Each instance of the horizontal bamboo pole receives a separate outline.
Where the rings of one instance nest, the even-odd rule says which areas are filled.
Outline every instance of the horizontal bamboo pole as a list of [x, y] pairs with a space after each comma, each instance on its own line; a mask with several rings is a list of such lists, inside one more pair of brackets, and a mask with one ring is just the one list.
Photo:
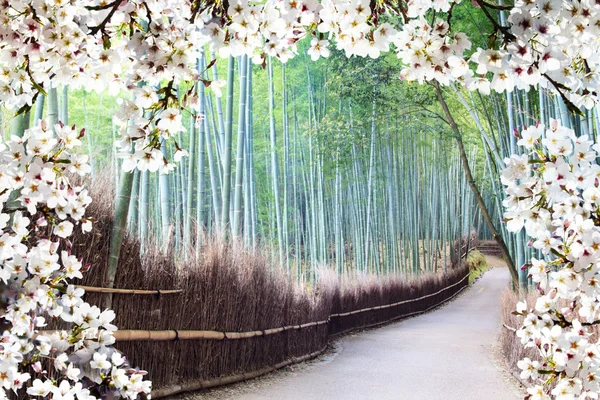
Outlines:
[[[290, 365], [306, 361], [314, 358], [318, 356], [324, 351], [326, 347], [320, 350], [301, 357], [294, 357], [277, 364], [273, 366], [250, 372], [207, 380], [195, 380], [179, 385], [175, 385], [151, 391], [154, 399], [162, 398], [184, 392], [211, 388], [239, 382], [255, 378], [272, 372]], [[448, 298], [441, 301], [425, 310], [411, 313], [396, 317], [380, 322], [364, 326], [351, 328], [345, 331], [335, 334], [338, 335], [359, 329], [366, 329], [388, 323], [400, 319], [427, 312], [435, 308], [457, 296], [467, 287], [465, 286]], [[313, 326], [326, 323], [328, 321], [318, 321], [320, 322], [279, 328], [268, 330], [262, 332], [272, 331], [276, 333], [291, 329], [298, 329], [301, 327]], [[452, 286], [464, 281], [464, 278]]]
[[289, 330], [297, 330], [327, 324], [330, 320], [322, 320], [303, 324], [270, 329], [262, 331], [230, 332], [225, 332], [201, 330], [163, 330], [159, 331], [143, 330], [119, 330], [114, 333], [115, 340], [120, 342], [129, 341], [162, 341], [185, 340], [198, 340], [202, 339], [211, 340], [235, 340], [244, 339], [262, 336], [267, 336], [283, 332]]
[[290, 365], [306, 361], [314, 358], [318, 356], [324, 351], [326, 347], [322, 348], [322, 349], [304, 356], [291, 358], [275, 365], [271, 367], [266, 367], [262, 369], [250, 372], [224, 377], [217, 378], [209, 380], [198, 380], [190, 381], [180, 385], [176, 385], [154, 390], [151, 393], [153, 399], [162, 398], [184, 392], [210, 388], [239, 382], [255, 378], [272, 372]]
[[470, 276], [468, 274], [457, 282], [438, 291], [434, 293], [422, 296], [417, 298], [405, 300], [398, 302], [386, 305], [378, 306], [356, 310], [348, 312], [342, 313], [331, 314], [329, 318], [334, 318], [343, 317], [365, 312], [394, 307], [404, 304], [414, 302], [437, 295], [461, 283]]
[[[376, 310], [385, 309], [435, 296], [449, 289], [458, 285], [468, 278], [470, 274], [466, 274], [461, 280], [434, 293], [422, 296], [418, 298], [406, 300], [386, 305], [378, 306], [341, 313], [333, 314], [326, 320], [311, 322], [297, 325], [293, 325], [257, 331], [235, 332], [224, 332], [205, 330], [160, 330], [156, 331], [148, 330], [120, 330], [114, 333], [115, 340], [119, 342], [132, 341], [163, 341], [186, 340], [237, 340], [263, 336], [268, 336], [290, 330], [297, 330], [322, 325], [328, 324], [331, 318], [338, 318]], [[401, 318], [416, 314], [414, 312], [397, 317]], [[425, 310], [417, 313], [425, 312], [432, 308]]]
[[178, 294], [183, 291], [179, 289], [175, 290], [164, 290], [160, 289], [156, 290], [148, 290], [128, 289], [106, 288], [78, 285], [75, 287], [83, 289], [88, 293], [102, 293], [109, 294], [107, 293], [117, 294], [140, 295], [161, 295]]

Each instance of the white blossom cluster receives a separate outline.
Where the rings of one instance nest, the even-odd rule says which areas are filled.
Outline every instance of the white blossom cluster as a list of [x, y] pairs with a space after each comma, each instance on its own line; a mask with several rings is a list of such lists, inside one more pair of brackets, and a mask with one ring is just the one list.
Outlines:
[[[69, 238], [75, 229], [91, 230], [92, 221], [84, 215], [91, 200], [86, 189], [72, 184], [68, 176], [85, 175], [90, 171], [87, 155], [80, 156], [70, 153], [71, 149], [79, 144], [83, 132], [57, 124], [52, 131], [43, 120], [40, 125], [26, 131], [22, 139], [15, 136], [0, 146], [0, 283], [2, 289], [0, 327], [3, 331], [0, 337], [0, 399], [5, 399], [10, 391], [26, 391], [28, 396], [70, 400], [88, 400], [102, 398], [123, 398], [136, 399], [150, 396], [150, 382], [142, 379], [145, 373], [130, 368], [121, 354], [111, 347], [115, 340], [113, 333], [118, 329], [111, 323], [116, 315], [110, 310], [102, 310], [83, 301], [84, 290], [69, 284], [70, 279], [81, 277], [86, 268], [76, 256], [71, 254]], [[63, 330], [51, 330], [46, 324], [55, 321], [70, 328]]]
[[[118, 143], [126, 170], [139, 169], [167, 173], [175, 167], [160, 150], [162, 140], [174, 140], [174, 133], [184, 130], [182, 119], [185, 108], [197, 114], [198, 100], [194, 85], [205, 84], [218, 92], [223, 83], [202, 80], [195, 65], [200, 51], [206, 44], [221, 57], [249, 55], [255, 63], [264, 65], [266, 56], [278, 57], [283, 63], [298, 54], [298, 42], [306, 37], [312, 41], [308, 52], [313, 60], [329, 56], [332, 43], [347, 55], [376, 58], [393, 47], [405, 66], [401, 77], [410, 80], [425, 81], [436, 80], [442, 84], [458, 81], [470, 89], [484, 92], [525, 89], [539, 83], [561, 92], [569, 106], [590, 108], [597, 102], [600, 24], [599, 5], [593, 0], [519, 0], [510, 13], [507, 28], [496, 23], [496, 38], [503, 43], [498, 50], [477, 50], [469, 58], [464, 52], [472, 47], [466, 34], [452, 30], [450, 16], [456, 0], [410, 0], [405, 2], [358, 0], [233, 0], [229, 1], [185, 0], [94, 0], [90, 1], [34, 0], [0, 0], [0, 95], [8, 108], [24, 111], [43, 93], [61, 84], [98, 91], [108, 90], [114, 94], [128, 89], [134, 100], [123, 100], [115, 120], [120, 127], [121, 138]], [[187, 153], [175, 143], [177, 160]], [[481, 0], [481, 8], [494, 7]], [[190, 88], [182, 94], [177, 92], [180, 87]]]
[[67, 84], [74, 89], [81, 88], [118, 94], [122, 90], [129, 90], [135, 97], [136, 101], [125, 101], [115, 121], [120, 125], [121, 139], [118, 143], [123, 157], [128, 157], [127, 168], [170, 171], [174, 166], [158, 155], [161, 138], [167, 139], [180, 130], [182, 108], [195, 99], [176, 92], [175, 82], [192, 81], [198, 77], [194, 64], [200, 24], [195, 24], [189, 19], [190, 5], [183, 1], [121, 1], [2, 0], [0, 10], [0, 96], [2, 104], [8, 108], [23, 112], [30, 107], [40, 94], [61, 84]]
[[529, 276], [537, 286], [540, 296], [534, 305], [527, 305], [524, 301], [518, 304], [516, 314], [524, 316], [524, 321], [517, 334], [524, 346], [538, 349], [540, 361], [533, 361], [527, 358], [519, 362], [523, 379], [531, 379], [535, 385], [528, 389], [529, 400], [571, 400], [598, 399], [600, 391], [600, 351], [598, 339], [591, 336], [589, 327], [600, 323], [600, 166], [596, 162], [600, 149], [586, 136], [577, 137], [573, 131], [552, 120], [548, 129], [542, 125], [531, 126], [521, 131], [519, 144], [528, 150], [529, 154], [515, 155], [505, 161], [506, 167], [502, 173], [502, 181], [506, 188], [507, 197], [504, 201], [505, 215], [508, 231], [517, 232], [524, 228], [532, 246], [543, 254], [543, 259], [533, 258], [529, 266]]
[[569, 99], [576, 107], [591, 109], [598, 101], [597, 93], [599, 88], [600, 58], [600, 5], [594, 0], [544, 0], [530, 1], [518, 0], [510, 12], [508, 19], [511, 29], [504, 34], [511, 40], [505, 48], [497, 51], [480, 51], [472, 56], [472, 60], [479, 64], [477, 73], [493, 73], [492, 86], [499, 91], [506, 90], [510, 91], [516, 88], [527, 90], [538, 83], [559, 91]]

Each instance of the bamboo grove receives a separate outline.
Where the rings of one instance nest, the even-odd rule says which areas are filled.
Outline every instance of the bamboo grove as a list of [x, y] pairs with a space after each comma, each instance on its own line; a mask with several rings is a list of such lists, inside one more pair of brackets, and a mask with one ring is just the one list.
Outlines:
[[[548, 124], [552, 118], [596, 140], [600, 127], [600, 116], [597, 108], [578, 116], [571, 114], [562, 100], [543, 89], [482, 96], [453, 86], [442, 90], [452, 117], [458, 121], [458, 136], [453, 135], [432, 88], [411, 86], [398, 79], [399, 64], [391, 57], [375, 61], [349, 59], [333, 54], [330, 59], [314, 63], [301, 56], [285, 64], [271, 60], [262, 68], [243, 58], [211, 62], [215, 56], [208, 52], [197, 61], [207, 80], [226, 80], [223, 96], [217, 97], [214, 91], [200, 85], [200, 105], [186, 119], [186, 132], [179, 132], [178, 145], [189, 153], [174, 173], [166, 175], [147, 172], [123, 173], [112, 145], [116, 131], [110, 119], [119, 102], [114, 93], [93, 94], [61, 87], [39, 98], [31, 115], [13, 118], [3, 111], [2, 136], [18, 135], [40, 118], [86, 128], [86, 145], [93, 168], [93, 180], [110, 174], [117, 190], [110, 276], [114, 276], [119, 261], [119, 244], [127, 231], [139, 238], [143, 247], [156, 244], [179, 258], [198, 256], [209, 236], [220, 236], [243, 242], [247, 249], [261, 250], [270, 255], [272, 264], [281, 266], [300, 281], [313, 282], [321, 265], [333, 267], [338, 273], [407, 274], [444, 270], [453, 261], [460, 260], [458, 241], [470, 240], [472, 231], [481, 239], [493, 239], [492, 225], [506, 245], [524, 288], [527, 284], [527, 268], [521, 268], [536, 251], [520, 236], [508, 235], [501, 221], [503, 195], [499, 175], [505, 157], [518, 152], [516, 131], [534, 122]], [[491, 222], [486, 224], [464, 171], [464, 157], [473, 172]], [[466, 142], [466, 153], [461, 155], [456, 146], [456, 138]], [[172, 155], [176, 149], [163, 146], [164, 155]]]
[[[527, 286], [527, 268], [520, 268], [536, 253], [521, 236], [508, 235], [502, 222], [502, 193], [499, 172], [504, 165], [503, 159], [518, 152], [516, 131], [529, 124], [559, 119], [563, 124], [596, 140], [600, 126], [598, 109], [574, 117], [560, 98], [544, 90], [483, 96], [452, 86], [441, 90], [451, 115], [444, 114], [432, 87], [415, 87], [398, 79], [400, 66], [393, 56], [376, 60], [348, 59], [334, 52], [331, 58], [314, 63], [302, 55], [285, 64], [269, 59], [264, 66], [253, 65], [247, 57], [212, 62], [216, 57], [208, 51], [196, 62], [204, 80], [225, 81], [223, 96], [216, 96], [214, 91], [199, 85], [200, 105], [187, 116], [186, 131], [178, 134], [177, 146], [189, 152], [176, 170], [168, 176], [149, 171], [120, 172], [120, 161], [111, 145], [116, 135], [111, 116], [124, 93], [89, 93], [60, 87], [39, 98], [31, 115], [13, 118], [6, 111], [2, 114], [3, 136], [19, 135], [33, 122], [43, 118], [86, 128], [86, 147], [93, 167], [93, 180], [111, 176], [116, 190], [115, 221], [111, 235], [109, 285], [119, 263], [120, 244], [127, 231], [139, 239], [143, 249], [156, 245], [180, 259], [198, 256], [212, 235], [242, 242], [246, 248], [267, 253], [273, 266], [280, 266], [301, 282], [313, 283], [321, 266], [329, 266], [341, 275], [352, 273], [373, 274], [439, 272], [461, 259], [464, 243], [474, 237], [491, 240], [496, 229], [504, 241], [523, 287]], [[465, 172], [465, 160], [483, 200], [479, 204]], [[171, 158], [176, 149], [162, 144], [162, 154]], [[452, 134], [450, 119], [458, 121], [457, 131]], [[466, 144], [464, 153], [457, 149], [457, 140]], [[485, 221], [482, 208], [490, 215], [491, 221]]]
[[[471, 240], [471, 232], [481, 239], [494, 238], [470, 190], [455, 139], [431, 87], [416, 88], [397, 79], [398, 62], [386, 58], [368, 61], [335, 57], [315, 63], [301, 56], [285, 64], [271, 60], [262, 68], [242, 58], [217, 61], [207, 69], [214, 56], [208, 52], [197, 62], [209, 80], [226, 80], [223, 96], [217, 97], [213, 90], [200, 86], [200, 105], [186, 122], [187, 132], [180, 132], [177, 143], [190, 154], [173, 173], [166, 175], [147, 172], [123, 173], [111, 143], [115, 135], [110, 116], [118, 105], [115, 97], [108, 93], [97, 95], [62, 87], [40, 97], [32, 114], [17, 119], [3, 112], [3, 135], [18, 134], [36, 119], [47, 118], [86, 127], [86, 145], [93, 167], [93, 180], [110, 175], [117, 190], [114, 225], [111, 239], [113, 271], [118, 264], [119, 244], [127, 230], [140, 239], [143, 248], [156, 243], [179, 259], [199, 255], [210, 236], [221, 236], [243, 242], [246, 248], [269, 253], [272, 265], [281, 266], [302, 282], [314, 282], [320, 267], [329, 266], [339, 273], [406, 274], [445, 270], [453, 261], [460, 260], [458, 241]], [[466, 157], [493, 223], [506, 243], [523, 287], [527, 285], [527, 268], [520, 268], [535, 252], [521, 236], [508, 235], [502, 223], [502, 193], [499, 174], [504, 158], [519, 151], [514, 132], [531, 123], [560, 119], [563, 124], [596, 140], [600, 127], [600, 117], [597, 108], [577, 117], [569, 113], [562, 99], [544, 90], [482, 96], [454, 87], [442, 89], [453, 117], [458, 121], [460, 138], [466, 142]], [[172, 155], [175, 149], [163, 146], [164, 155]]]
[[[314, 64], [301, 56], [285, 65], [271, 59], [263, 69], [243, 57], [220, 61], [205, 69], [214, 57], [207, 51], [198, 62], [199, 70], [206, 70], [203, 79], [226, 80], [222, 98], [200, 84], [198, 109], [186, 120], [187, 131], [179, 134], [177, 145], [190, 153], [173, 173], [166, 175], [144, 171], [131, 173], [119, 172], [120, 161], [109, 144], [114, 136], [110, 113], [119, 105], [109, 93], [98, 95], [61, 88], [38, 101], [34, 118], [53, 118], [85, 128], [94, 178], [111, 173], [117, 190], [114, 227], [111, 236], [111, 276], [118, 265], [119, 245], [127, 231], [139, 237], [143, 247], [154, 243], [180, 259], [200, 254], [209, 235], [222, 236], [243, 242], [248, 249], [261, 249], [270, 255], [272, 264], [282, 266], [300, 281], [314, 282], [319, 268], [328, 264], [341, 274], [357, 272], [375, 274], [443, 271], [454, 261], [460, 260], [458, 240], [481, 228], [481, 220], [460, 165], [459, 156], [444, 124], [431, 118], [426, 126], [419, 121], [420, 112], [411, 109], [406, 87], [397, 77], [398, 67], [387, 61], [348, 61], [340, 56]], [[10, 119], [5, 113], [6, 125], [12, 122], [12, 134], [18, 134], [28, 122], [27, 117]], [[481, 156], [473, 146], [468, 157], [478, 164]], [[172, 155], [176, 149], [163, 145], [163, 154]]]

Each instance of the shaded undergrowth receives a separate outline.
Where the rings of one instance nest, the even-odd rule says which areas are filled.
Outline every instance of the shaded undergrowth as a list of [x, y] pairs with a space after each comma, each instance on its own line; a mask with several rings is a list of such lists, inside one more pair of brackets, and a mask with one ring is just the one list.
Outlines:
[[485, 255], [476, 249], [472, 249], [468, 254], [466, 259], [469, 270], [469, 283], [473, 282], [477, 279], [485, 272], [489, 269], [486, 260]]

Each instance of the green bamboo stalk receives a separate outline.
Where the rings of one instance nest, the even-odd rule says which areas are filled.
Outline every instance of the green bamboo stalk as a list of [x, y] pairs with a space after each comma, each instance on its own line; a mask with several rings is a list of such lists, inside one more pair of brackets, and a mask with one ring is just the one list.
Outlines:
[[235, 60], [230, 55], [228, 63], [227, 94], [226, 114], [225, 133], [224, 143], [223, 170], [222, 203], [222, 212], [221, 227], [223, 231], [224, 235], [229, 228], [230, 216], [231, 184], [232, 162], [232, 153], [233, 107], [233, 88], [234, 66]]
[[17, 115], [12, 118], [11, 123], [11, 135], [19, 137], [23, 137], [24, 133], [27, 128], [27, 121], [30, 115], [27, 111], [27, 113], [21, 115]]
[[242, 188], [244, 168], [243, 169], [244, 141], [246, 108], [247, 69], [248, 57], [244, 55], [238, 58], [238, 62], [240, 74], [240, 90], [239, 101], [238, 124], [237, 152], [236, 163], [235, 187], [234, 208], [234, 216], [232, 228], [232, 233], [234, 237], [239, 237], [241, 233], [242, 205]]
[[147, 170], [141, 172], [140, 192], [140, 196], [139, 200], [140, 204], [139, 211], [139, 235], [141, 243], [142, 252], [144, 251], [145, 245], [148, 241], [149, 235], [149, 225], [150, 205], [149, 200], [150, 184], [149, 173]]
[[[172, 217], [170, 193], [171, 193], [171, 186], [168, 174], [159, 174], [160, 205], [161, 236], [160, 237], [164, 248], [168, 248], [171, 243], [172, 235], [172, 223], [173, 225]], [[169, 159], [167, 149], [167, 145], [165, 140], [161, 138], [160, 149], [164, 158], [168, 160]]]
[[269, 95], [269, 124], [270, 134], [271, 156], [271, 161], [273, 181], [273, 192], [276, 216], [276, 220], [279, 254], [279, 259], [280, 265], [284, 265], [284, 258], [288, 258], [284, 254], [283, 223], [282, 218], [280, 196], [279, 188], [280, 184], [278, 155], [276, 148], [276, 124], [274, 112], [275, 108], [275, 101], [273, 73], [273, 60], [269, 56], [268, 65]]
[[[203, 122], [204, 126], [206, 150], [208, 157], [209, 172], [210, 176], [213, 210], [215, 217], [216, 230], [220, 231], [221, 202], [219, 197], [220, 193], [218, 181], [217, 170], [215, 163], [214, 154], [212, 146], [211, 135], [208, 119], [204, 118]], [[207, 111], [206, 95], [201, 96], [201, 101], [203, 105], [203, 109]]]
[[48, 101], [47, 118], [50, 129], [54, 132], [54, 126], [59, 122], [58, 115], [59, 112], [58, 107], [58, 103], [57, 88], [50, 88], [48, 91]]
[[[200, 123], [197, 128], [198, 130], [198, 159], [196, 195], [196, 220], [197, 224], [196, 235], [196, 244], [195, 248], [196, 252], [196, 256], [198, 258], [202, 242], [202, 237], [205, 231], [205, 223], [206, 219], [205, 206], [205, 147], [205, 135], [204, 124]], [[205, 90], [204, 85], [198, 85], [200, 101], [200, 115], [206, 116], [204, 97]], [[201, 65], [205, 64], [203, 60], [204, 55], [201, 55]]]
[[141, 172], [135, 169], [132, 185], [131, 199], [129, 203], [128, 218], [128, 228], [129, 232], [135, 233], [137, 231], [138, 223], [139, 209], [138, 211], [139, 198], [140, 178]]
[[[114, 288], [115, 281], [118, 267], [121, 248], [127, 225], [129, 205], [130, 202], [134, 176], [133, 172], [122, 171], [116, 204], [113, 224], [110, 237], [109, 254], [106, 288]], [[106, 294], [104, 302], [104, 307], [108, 308], [112, 308], [112, 294]]]
[[[89, 128], [88, 120], [87, 103], [86, 101], [87, 95], [85, 90], [82, 90], [82, 103], [84, 114], [84, 121], [86, 132], [87, 141], [88, 147], [88, 154], [90, 166], [92, 167], [91, 176], [93, 181], [94, 175], [94, 158], [95, 158], [92, 144], [91, 135]], [[64, 107], [68, 107], [68, 94], [63, 93], [63, 101]], [[63, 114], [65, 111], [68, 115], [68, 112], [63, 109]]]
[[59, 118], [62, 123], [66, 125], [70, 124], [69, 123], [68, 101], [68, 85], [64, 85], [62, 88], [61, 107], [60, 106]]
[[45, 95], [40, 93], [38, 96], [36, 103], [35, 113], [34, 120], [34, 125], [37, 125], [43, 118], [44, 105], [46, 97]]

